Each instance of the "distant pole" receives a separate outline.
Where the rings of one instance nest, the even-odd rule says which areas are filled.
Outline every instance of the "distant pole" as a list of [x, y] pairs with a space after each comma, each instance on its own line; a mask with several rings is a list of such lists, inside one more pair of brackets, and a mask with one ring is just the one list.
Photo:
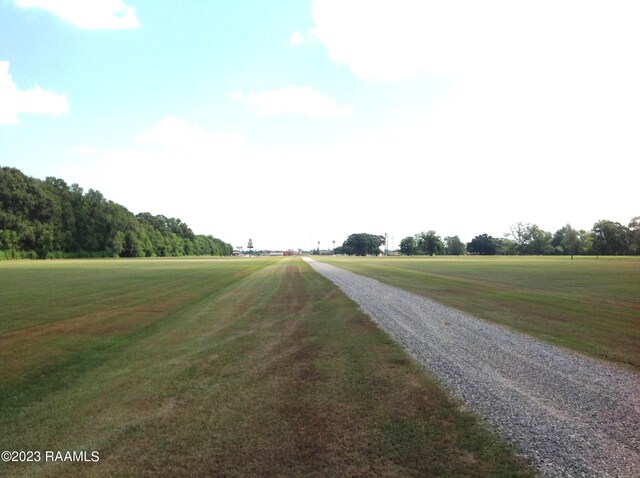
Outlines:
[[317, 254], [320, 255], [320, 241], [318, 241], [318, 243]]
[[251, 237], [248, 242], [248, 246], [247, 246], [249, 250], [250, 255], [252, 255], [253, 251], [253, 243]]
[[388, 235], [385, 231], [385, 256], [388, 256]]
[[332, 243], [333, 244], [332, 255], [335, 255], [335, 240], [333, 240]]

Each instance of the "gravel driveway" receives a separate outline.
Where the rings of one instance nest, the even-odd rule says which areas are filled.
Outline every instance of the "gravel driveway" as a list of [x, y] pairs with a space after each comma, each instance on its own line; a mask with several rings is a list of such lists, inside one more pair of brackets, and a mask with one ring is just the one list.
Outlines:
[[484, 417], [506, 440], [510, 442], [546, 476], [591, 477], [640, 477], [640, 374], [627, 371], [545, 343], [473, 317], [425, 298], [327, 264], [304, 258], [311, 267], [335, 283], [384, 330], [404, 346], [406, 350], [431, 372], [471, 410]]

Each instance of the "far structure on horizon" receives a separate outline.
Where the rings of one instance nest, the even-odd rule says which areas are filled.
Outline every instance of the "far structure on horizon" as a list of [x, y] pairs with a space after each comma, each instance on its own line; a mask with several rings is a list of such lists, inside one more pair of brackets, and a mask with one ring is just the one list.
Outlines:
[[248, 245], [247, 247], [249, 251], [249, 254], [252, 254], [253, 252], [253, 242], [251, 238], [248, 241]]

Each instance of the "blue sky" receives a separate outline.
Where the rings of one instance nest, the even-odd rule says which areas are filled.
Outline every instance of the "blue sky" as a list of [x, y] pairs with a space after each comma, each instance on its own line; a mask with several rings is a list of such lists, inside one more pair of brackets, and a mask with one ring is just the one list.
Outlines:
[[16, 167], [34, 177], [56, 176], [99, 191], [134, 212], [147, 211], [181, 218], [198, 233], [213, 234], [239, 247], [251, 237], [257, 248], [308, 248], [342, 242], [352, 232], [388, 233], [396, 246], [402, 237], [433, 228], [442, 236], [458, 234], [465, 242], [481, 232], [501, 237], [515, 221], [536, 223], [551, 232], [569, 222], [575, 227], [588, 229], [602, 217], [625, 223], [638, 214], [637, 181], [640, 171], [640, 32], [640, 7], [633, 1], [445, 2], [399, 0], [394, 2], [319, 0], [266, 2], [262, 1], [0, 0], [0, 165]]

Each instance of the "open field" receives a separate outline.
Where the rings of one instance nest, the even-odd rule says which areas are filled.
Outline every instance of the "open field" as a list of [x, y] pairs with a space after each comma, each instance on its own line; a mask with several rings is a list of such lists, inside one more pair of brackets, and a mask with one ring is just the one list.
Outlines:
[[338, 289], [298, 259], [237, 259], [15, 262], [0, 264], [0, 405], [0, 450], [99, 451], [99, 463], [46, 463], [0, 463], [0, 476], [139, 476], [214, 475], [237, 476], [266, 475], [307, 476], [363, 475], [378, 476], [529, 476], [533, 473], [500, 441], [461, 408]]
[[551, 343], [640, 370], [640, 257], [577, 257], [572, 261], [567, 257], [441, 257], [402, 257], [358, 258], [322, 257], [318, 259], [430, 298], [481, 318], [503, 324]]

